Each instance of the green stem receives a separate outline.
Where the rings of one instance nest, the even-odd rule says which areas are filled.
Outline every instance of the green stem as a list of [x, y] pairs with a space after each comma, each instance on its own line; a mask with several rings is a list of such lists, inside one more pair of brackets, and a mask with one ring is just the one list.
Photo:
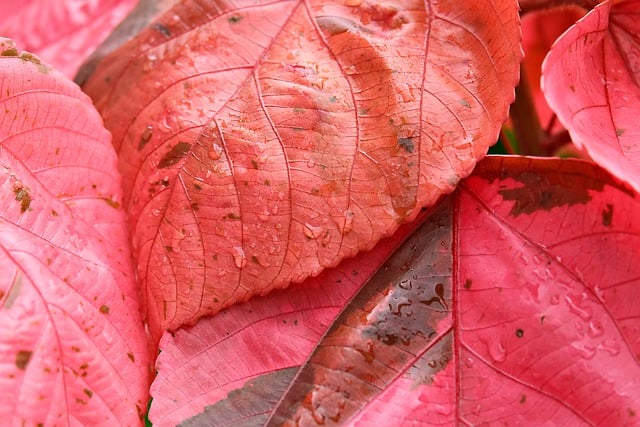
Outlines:
[[511, 105], [510, 112], [510, 117], [518, 145], [519, 149], [519, 154], [526, 155], [543, 155], [542, 142], [544, 138], [544, 133], [541, 127], [533, 98], [524, 67], [521, 64], [520, 71], [520, 82], [515, 91], [515, 102]]

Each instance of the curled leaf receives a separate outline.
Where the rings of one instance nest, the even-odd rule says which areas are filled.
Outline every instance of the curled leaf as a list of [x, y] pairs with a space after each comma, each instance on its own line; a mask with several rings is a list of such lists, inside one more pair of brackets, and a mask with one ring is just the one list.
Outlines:
[[591, 157], [617, 177], [631, 184], [636, 190], [640, 190], [640, 170], [637, 166], [640, 159], [638, 147], [640, 128], [637, 118], [640, 114], [640, 63], [638, 59], [640, 44], [637, 35], [639, 27], [640, 5], [637, 1], [614, 1], [607, 0], [598, 5], [563, 35], [551, 49], [543, 65], [542, 88], [548, 102], [564, 126], [568, 129], [575, 144], [586, 149]]

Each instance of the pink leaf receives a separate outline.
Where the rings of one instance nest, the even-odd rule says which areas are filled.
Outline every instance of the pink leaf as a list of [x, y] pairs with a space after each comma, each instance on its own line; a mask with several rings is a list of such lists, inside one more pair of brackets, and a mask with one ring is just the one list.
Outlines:
[[10, 1], [0, 2], [0, 35], [9, 35], [20, 45], [37, 54], [47, 62], [65, 73], [68, 77], [72, 77], [89, 54], [108, 36], [110, 32], [125, 16], [135, 4], [136, 0], [111, 0], [89, 1], [67, 0], [21, 0], [18, 8], [16, 2]]
[[605, 1], [596, 7], [561, 37], [551, 50], [543, 65], [542, 87], [549, 104], [569, 131], [573, 140], [577, 145], [585, 148], [593, 159], [616, 176], [630, 183], [636, 190], [640, 189], [640, 170], [637, 166], [640, 158], [638, 142], [640, 138], [640, 126], [638, 120], [640, 113], [640, 63], [638, 59], [640, 44], [638, 33], [640, 29], [640, 1]]
[[[591, 163], [559, 159], [486, 158], [455, 195], [444, 200], [420, 227], [365, 285], [369, 274], [353, 276], [352, 272], [372, 271], [389, 252], [389, 246], [380, 246], [292, 289], [240, 304], [192, 327], [163, 336], [150, 416], [155, 425], [264, 425], [268, 424], [339, 425], [623, 425], [636, 424], [640, 408], [640, 307], [636, 304], [640, 290], [640, 266], [634, 259], [640, 248], [640, 227], [634, 217], [640, 206], [636, 194]], [[357, 277], [364, 285], [351, 301], [348, 296], [358, 288]]]
[[109, 136], [89, 99], [73, 83], [31, 54], [19, 52], [10, 40], [0, 39], [0, 101], [3, 105], [0, 125], [0, 272], [0, 417], [5, 425], [139, 425], [148, 400], [149, 363], [148, 342], [139, 312], [139, 299], [135, 283], [124, 213], [120, 207], [122, 194], [116, 163]]
[[282, 0], [277, 2], [209, 2], [185, 1], [169, 11], [136, 38], [105, 59], [84, 88], [92, 96], [113, 136], [125, 185], [125, 201], [133, 229], [134, 250], [147, 301], [146, 311], [154, 335], [166, 328], [173, 329], [238, 302], [302, 280], [374, 246], [376, 242], [455, 187], [494, 142], [512, 97], [520, 59], [518, 6], [514, 0], [472, 0], [461, 9], [456, 3], [376, 2], [319, 3]]

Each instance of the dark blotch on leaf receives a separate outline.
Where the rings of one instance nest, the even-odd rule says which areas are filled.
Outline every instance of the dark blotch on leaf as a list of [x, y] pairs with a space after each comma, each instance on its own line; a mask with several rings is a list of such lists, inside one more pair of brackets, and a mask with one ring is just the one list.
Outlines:
[[169, 167], [179, 162], [189, 151], [192, 145], [185, 142], [178, 142], [170, 151], [166, 153], [160, 161], [157, 167], [161, 169]]
[[21, 209], [21, 213], [25, 212], [29, 209], [32, 199], [30, 193], [26, 188], [19, 184], [15, 184], [14, 187], [15, 200], [20, 202]]
[[165, 25], [161, 23], [156, 23], [152, 25], [152, 28], [161, 34], [166, 38], [172, 37], [171, 36], [171, 32], [169, 28]]
[[413, 142], [413, 138], [409, 137], [401, 137], [403, 138], [398, 138], [398, 146], [402, 148], [408, 153], [413, 153], [415, 148], [415, 146]]
[[463, 286], [464, 286], [465, 289], [470, 289], [472, 286], [472, 280], [470, 279], [466, 279]]
[[108, 305], [102, 305], [99, 310], [100, 310], [101, 313], [105, 314], [109, 314], [109, 312], [110, 310]]
[[143, 132], [140, 138], [137, 149], [140, 151], [143, 149], [150, 139], [152, 135], [153, 131], [153, 127], [150, 125], [148, 125]]
[[610, 227], [612, 226], [613, 212], [613, 205], [611, 204], [606, 204], [605, 208], [602, 212], [602, 222], [603, 226]]
[[239, 22], [243, 19], [242, 16], [236, 15], [234, 15], [228, 18], [228, 22], [231, 24], [235, 24]]
[[516, 336], [519, 338], [523, 337], [524, 333], [525, 332], [521, 329], [517, 329], [516, 332]]
[[24, 370], [29, 362], [32, 355], [32, 351], [21, 350], [16, 353], [16, 355], [15, 364], [18, 369]]

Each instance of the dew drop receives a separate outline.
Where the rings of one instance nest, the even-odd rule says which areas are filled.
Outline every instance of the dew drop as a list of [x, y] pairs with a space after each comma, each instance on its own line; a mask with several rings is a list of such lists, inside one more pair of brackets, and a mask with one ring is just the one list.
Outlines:
[[474, 359], [470, 357], [467, 357], [464, 362], [466, 367], [471, 368], [474, 366]]
[[342, 225], [341, 223], [341, 229], [342, 235], [345, 235], [349, 233], [353, 230], [353, 226], [354, 214], [352, 211], [347, 210], [344, 214], [344, 220]]
[[312, 168], [316, 167], [315, 166], [315, 161], [313, 159], [309, 159], [307, 163], [307, 167]]
[[552, 295], [550, 299], [550, 304], [555, 305], [559, 304], [559, 296], [557, 295]]
[[569, 308], [569, 311], [576, 315], [584, 321], [590, 320], [592, 316], [591, 309], [588, 307], [584, 308], [580, 306], [580, 303], [576, 302], [574, 297], [569, 296], [565, 296], [565, 300]]
[[597, 285], [595, 285], [594, 288], [594, 292], [599, 301], [604, 303], [605, 302], [604, 291]]
[[506, 349], [504, 345], [501, 340], [497, 340], [492, 343], [489, 349], [490, 357], [496, 362], [504, 362], [506, 359]]
[[234, 263], [237, 268], [242, 268], [247, 265], [247, 260], [244, 251], [241, 247], [234, 247], [233, 250], [233, 255]]
[[268, 221], [270, 214], [266, 209], [259, 213], [258, 215], [258, 219], [263, 222], [264, 222]]
[[305, 236], [310, 239], [317, 239], [321, 236], [323, 229], [322, 227], [316, 226], [311, 225], [307, 223], [306, 222], [303, 226], [303, 231]]
[[223, 150], [218, 144], [214, 143], [212, 147], [208, 152], [208, 157], [213, 160], [217, 160], [221, 157]]
[[593, 338], [601, 336], [605, 333], [604, 332], [602, 325], [599, 321], [595, 320], [593, 320], [589, 323], [588, 332], [589, 336], [593, 337]]
[[610, 340], [606, 340], [601, 343], [599, 347], [600, 348], [610, 354], [608, 355], [614, 356], [618, 355], [620, 352], [620, 347], [617, 341]]
[[222, 269], [221, 268], [218, 272], [218, 277], [222, 277], [226, 275], [226, 270]]
[[161, 212], [161, 210], [156, 208], [154, 208], [153, 210], [152, 208], [151, 214], [156, 217], [160, 216]]
[[593, 358], [596, 352], [596, 348], [590, 345], [589, 345], [582, 343], [572, 343], [572, 347], [578, 351], [581, 357], [588, 360]]

